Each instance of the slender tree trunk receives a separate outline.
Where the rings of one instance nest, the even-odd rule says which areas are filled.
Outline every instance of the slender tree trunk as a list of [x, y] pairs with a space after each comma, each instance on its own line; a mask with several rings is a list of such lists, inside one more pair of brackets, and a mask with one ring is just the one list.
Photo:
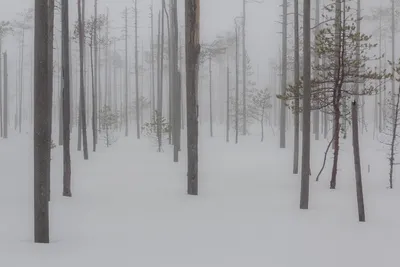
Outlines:
[[83, 13], [86, 11], [83, 9], [84, 1], [86, 0], [78, 0], [78, 4], [79, 36], [79, 42], [80, 66], [81, 70], [80, 71], [80, 113], [81, 119], [82, 137], [83, 151], [84, 159], [87, 160], [88, 158], [88, 146], [87, 139], [86, 116], [86, 104], [85, 97], [84, 74], [84, 28]]
[[238, 142], [239, 124], [239, 41], [238, 34], [239, 29], [237, 25], [235, 29], [236, 33], [236, 59], [235, 57], [236, 65], [236, 79], [235, 98], [235, 144], [239, 143]]
[[299, 130], [300, 124], [300, 87], [299, 89], [300, 83], [300, 67], [299, 63], [300, 59], [299, 39], [299, 5], [298, 0], [295, 0], [294, 3], [295, 17], [294, 22], [295, 38], [294, 36], [295, 44], [295, 59], [294, 63], [295, 63], [294, 69], [296, 96], [295, 100], [294, 123], [294, 152], [293, 171], [294, 175], [298, 173], [299, 163], [299, 144], [300, 128]]
[[[48, 17], [49, 21], [48, 22], [48, 62], [49, 66], [48, 67], [49, 71], [48, 82], [48, 118], [49, 122], [47, 125], [48, 129], [47, 130], [50, 135], [50, 140], [48, 144], [49, 147], [47, 151], [47, 157], [51, 159], [52, 131], [52, 116], [53, 84], [53, 57], [54, 35], [54, 0], [48, 0], [48, 10], [49, 8]], [[49, 202], [50, 200], [51, 182], [50, 178], [51, 174], [49, 165], [47, 176], [47, 195]]]
[[246, 42], [246, 0], [242, 0], [243, 8], [243, 20], [242, 39], [242, 43], [243, 41], [242, 48], [242, 56], [243, 86], [243, 135], [247, 135], [247, 102], [246, 104], [247, 98], [247, 87], [246, 89], [247, 83], [247, 63]]
[[[8, 65], [7, 52], [5, 52], [3, 57], [4, 63], [4, 102], [3, 109], [4, 107], [3, 116], [3, 126], [4, 124], [3, 138], [8, 138]], [[0, 74], [1, 76], [1, 72]]]
[[[18, 125], [19, 133], [21, 133], [22, 129], [22, 105], [23, 101], [24, 81], [24, 56], [25, 36], [25, 31], [23, 28], [22, 33], [21, 53], [20, 80], [20, 86], [19, 103], [18, 107], [19, 105], [18, 111], [19, 109], [18, 116]], [[52, 75], [52, 71], [51, 73], [51, 77]]]
[[63, 196], [72, 197], [71, 188], [71, 169], [70, 146], [70, 125], [71, 127], [70, 116], [71, 112], [70, 109], [71, 105], [70, 104], [70, 70], [69, 29], [69, 11], [68, 0], [62, 0], [62, 15], [62, 55], [63, 55], [62, 59], [63, 89], [62, 101], [63, 111], [63, 136], [64, 140], [63, 151], [63, 166], [64, 170], [63, 175]]
[[153, 5], [151, 5], [150, 8], [150, 12], [151, 12], [150, 16], [151, 20], [151, 43], [150, 47], [151, 55], [150, 61], [151, 60], [150, 66], [151, 64], [151, 111], [152, 117], [154, 116], [156, 108], [156, 102], [155, 98], [156, 94], [155, 89], [155, 67], [154, 60], [155, 62], [154, 53], [155, 53], [154, 48], [154, 18]]
[[178, 162], [179, 158], [180, 143], [181, 131], [180, 127], [181, 121], [181, 92], [180, 75], [178, 67], [178, 40], [179, 42], [178, 33], [178, 23], [177, 4], [177, 0], [173, 0], [171, 6], [171, 32], [172, 36], [171, 40], [172, 48], [172, 57], [173, 65], [172, 63], [173, 70], [172, 74], [173, 82], [172, 81], [173, 87], [172, 86], [173, 94], [173, 111], [174, 143], [174, 162]]
[[[336, 81], [333, 96], [333, 112], [334, 110], [333, 119], [333, 141], [334, 157], [333, 161], [332, 174], [330, 184], [330, 189], [335, 189], [336, 187], [337, 168], [338, 164], [339, 150], [340, 126], [340, 121], [341, 113], [340, 109], [341, 95], [341, 86], [340, 81]], [[339, 77], [339, 73], [341, 70], [340, 62], [342, 49], [341, 30], [342, 25], [341, 20], [342, 15], [341, 6], [341, 0], [336, 0], [335, 13], [335, 42], [336, 52], [335, 50], [336, 64], [335, 77]]]
[[48, 171], [50, 167], [50, 152], [51, 134], [48, 125], [52, 121], [49, 121], [48, 109], [50, 104], [48, 95], [49, 91], [49, 75], [48, 42], [42, 42], [48, 39], [48, 0], [35, 0], [35, 20], [34, 43], [35, 57], [34, 61], [35, 65], [34, 74], [35, 92], [34, 121], [34, 243], [49, 243], [49, 212], [47, 182], [48, 184]]
[[311, 43], [311, 25], [310, 21], [311, 15], [311, 4], [310, 0], [304, 0], [303, 23], [304, 35], [303, 48], [304, 57], [303, 70], [303, 82], [304, 86], [303, 107], [303, 129], [302, 152], [302, 160], [301, 181], [300, 204], [300, 209], [308, 209], [309, 201], [309, 186], [310, 164], [310, 141], [311, 129], [310, 125], [311, 119], [311, 47], [310, 49]]
[[209, 99], [210, 103], [209, 106], [210, 130], [210, 136], [213, 137], [213, 115], [212, 98], [212, 59], [210, 55], [209, 58]]
[[95, 0], [95, 4], [94, 8], [95, 12], [94, 19], [93, 39], [94, 50], [94, 64], [93, 62], [93, 50], [91, 46], [91, 62], [92, 84], [92, 122], [93, 144], [93, 151], [96, 151], [97, 139], [97, 119], [98, 121], [97, 114], [97, 81], [98, 77], [97, 76], [98, 56], [97, 52], [98, 46], [97, 29], [98, 31], [97, 20], [97, 10], [98, 2], [99, 1]]
[[[313, 131], [315, 136], [315, 140], [319, 140], [320, 136], [320, 112], [319, 110], [315, 110], [313, 114], [314, 118], [314, 122], [313, 127], [314, 125], [314, 129]], [[314, 35], [316, 39], [316, 37], [319, 32], [320, 28], [319, 26], [320, 22], [320, 0], [316, 0], [315, 17], [315, 33]], [[315, 54], [314, 59], [316, 65], [319, 65], [319, 59], [318, 55]], [[315, 74], [318, 75], [318, 73]]]
[[138, 32], [137, 5], [137, 0], [134, 1], [135, 7], [135, 57], [135, 77], [136, 97], [136, 121], [137, 139], [140, 139], [140, 106], [139, 87], [139, 74], [138, 59], [139, 61], [138, 52]]
[[162, 67], [160, 63], [161, 59], [161, 15], [159, 11], [158, 18], [158, 26], [157, 57], [157, 109], [156, 116], [157, 130], [158, 152], [161, 152], [162, 148], [162, 131], [161, 127], [162, 109], [162, 82], [161, 71]]
[[[361, 222], [365, 222], [365, 215], [364, 204], [363, 193], [362, 182], [361, 167], [360, 152], [359, 143], [358, 126], [357, 105], [355, 101], [352, 104], [352, 122], [353, 130], [352, 128], [353, 138], [353, 149], [354, 159], [355, 171], [356, 187], [357, 199], [358, 209], [359, 221]], [[396, 112], [398, 111], [397, 109]]]
[[[284, 96], [286, 92], [287, 82], [287, 22], [288, 4], [288, 0], [283, 0], [283, 13], [282, 36], [282, 66], [281, 64], [282, 71], [281, 92]], [[280, 109], [280, 148], [285, 148], [286, 146], [286, 106], [284, 101], [282, 99]]]
[[3, 101], [2, 97], [3, 85], [2, 77], [3, 79], [2, 72], [2, 51], [2, 40], [0, 35], [0, 137], [3, 137], [4, 135], [3, 117]]
[[185, 14], [186, 36], [186, 64], [187, 98], [187, 139], [188, 161], [188, 194], [193, 195], [198, 195], [198, 113], [199, 115], [198, 108], [197, 94], [198, 85], [197, 81], [198, 71], [198, 61], [200, 50], [199, 38], [200, 30], [200, 0], [187, 0], [185, 3]]
[[229, 68], [229, 63], [227, 59], [227, 80], [226, 85], [227, 83], [226, 94], [226, 142], [229, 142], [230, 121], [230, 85]]
[[127, 6], [125, 9], [125, 128], [125, 136], [128, 136], [129, 127], [128, 112], [128, 17]]
[[[396, 62], [395, 57], [395, 47], [396, 33], [396, 29], [395, 25], [396, 21], [396, 8], [395, 1], [393, 0], [391, 0], [392, 6], [392, 22], [391, 26], [392, 36], [391, 41], [392, 39], [392, 62], [394, 63]], [[395, 103], [395, 93], [394, 95], [395, 89], [395, 81], [396, 83], [395, 76], [395, 68], [391, 68], [392, 70], [392, 78], [391, 76], [392, 81], [391, 86], [392, 84], [392, 88], [391, 92], [392, 92], [391, 96], [392, 114], [392, 118], [394, 118], [395, 110], [394, 111]]]

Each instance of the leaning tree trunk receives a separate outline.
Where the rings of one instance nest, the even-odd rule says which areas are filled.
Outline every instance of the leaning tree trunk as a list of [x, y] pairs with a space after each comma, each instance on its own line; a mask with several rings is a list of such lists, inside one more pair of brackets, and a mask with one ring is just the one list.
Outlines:
[[198, 112], [197, 89], [198, 61], [200, 50], [199, 38], [200, 30], [200, 0], [187, 0], [185, 3], [185, 14], [186, 36], [186, 64], [187, 98], [187, 138], [188, 160], [188, 194], [193, 195], [198, 195]]

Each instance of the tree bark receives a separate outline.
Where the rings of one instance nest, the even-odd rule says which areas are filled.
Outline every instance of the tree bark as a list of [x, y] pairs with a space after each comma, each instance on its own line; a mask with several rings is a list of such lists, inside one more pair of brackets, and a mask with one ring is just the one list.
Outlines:
[[311, 120], [311, 47], [310, 49], [311, 41], [310, 32], [311, 25], [310, 21], [311, 15], [311, 5], [310, 0], [304, 0], [303, 23], [304, 35], [303, 48], [304, 57], [303, 72], [304, 91], [303, 102], [303, 129], [302, 152], [302, 160], [301, 181], [300, 204], [300, 209], [308, 209], [309, 201], [309, 186], [310, 164], [310, 141], [311, 129], [310, 124]]
[[295, 61], [294, 72], [296, 96], [295, 100], [294, 123], [294, 153], [293, 170], [293, 174], [297, 174], [299, 165], [299, 154], [300, 124], [300, 87], [299, 89], [300, 83], [300, 69], [299, 60], [300, 62], [299, 47], [299, 5], [298, 0], [295, 0], [294, 3], [294, 24], [295, 38], [294, 36], [295, 44]]
[[356, 189], [357, 197], [358, 211], [359, 221], [361, 222], [365, 222], [365, 214], [363, 194], [362, 180], [361, 169], [360, 150], [359, 145], [358, 122], [357, 108], [358, 108], [356, 103], [355, 100], [352, 104], [352, 110], [353, 142], [353, 147], [354, 161], [355, 169]]
[[137, 1], [139, 0], [134, 0], [134, 2], [135, 8], [134, 6], [135, 14], [135, 77], [136, 97], [136, 121], [137, 139], [140, 139], [140, 106], [139, 87], [139, 74], [138, 59], [139, 61], [138, 54], [138, 32], [137, 5]]
[[200, 30], [200, 0], [187, 0], [185, 3], [186, 46], [186, 58], [187, 104], [187, 140], [188, 162], [188, 194], [193, 195], [198, 195], [198, 113], [198, 102], [197, 98], [198, 84], [198, 61], [200, 50], [199, 38]]
[[50, 154], [51, 132], [49, 132], [49, 125], [51, 122], [49, 119], [49, 71], [49, 57], [48, 50], [49, 42], [44, 40], [48, 40], [48, 27], [49, 19], [48, 0], [35, 0], [35, 19], [34, 42], [35, 57], [34, 60], [34, 94], [35, 98], [34, 115], [34, 243], [49, 243], [49, 212], [47, 182], [48, 184], [48, 171], [50, 167]]
[[69, 9], [68, 0], [62, 0], [61, 4], [62, 4], [62, 47], [63, 60], [62, 63], [63, 87], [62, 101], [63, 113], [63, 166], [64, 170], [63, 175], [63, 196], [72, 197], [71, 188], [71, 169], [70, 146], [70, 125], [71, 127], [70, 118], [71, 113], [70, 108], [71, 107], [70, 102], [70, 72], [69, 29]]
[[[287, 26], [288, 0], [283, 0], [283, 12], [282, 35], [282, 62], [281, 69], [282, 67], [281, 94], [285, 95], [286, 91], [287, 83]], [[286, 108], [285, 101], [281, 99], [280, 116], [280, 148], [286, 148]]]
[[[3, 133], [3, 138], [8, 138], [8, 66], [7, 51], [6, 53], [5, 51], [3, 61], [4, 59], [4, 95], [3, 100], [4, 98], [4, 102], [3, 109], [4, 107], [3, 116], [3, 126], [4, 124]], [[2, 75], [1, 72], [0, 75]]]
[[79, 31], [79, 44], [80, 66], [80, 111], [81, 121], [82, 135], [83, 155], [85, 160], [89, 159], [88, 158], [88, 147], [87, 139], [86, 116], [86, 105], [85, 96], [84, 73], [84, 28], [83, 13], [86, 11], [82, 8], [85, 0], [78, 0], [78, 9]]

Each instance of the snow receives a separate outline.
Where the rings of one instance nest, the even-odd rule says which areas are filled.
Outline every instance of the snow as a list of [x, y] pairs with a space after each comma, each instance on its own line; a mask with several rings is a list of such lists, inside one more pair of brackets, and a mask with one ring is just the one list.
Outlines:
[[361, 139], [363, 176], [367, 223], [358, 223], [351, 140], [344, 140], [341, 145], [341, 156], [337, 190], [329, 190], [330, 163], [318, 183], [314, 181], [321, 165], [327, 140], [313, 142], [313, 163], [310, 193], [310, 210], [299, 210], [299, 175], [292, 175], [292, 136], [288, 134], [288, 149], [278, 149], [277, 136], [268, 135], [264, 143], [259, 143], [259, 136], [240, 137], [238, 145], [225, 143], [222, 128], [215, 138], [208, 138], [206, 128], [200, 139], [200, 151], [199, 196], [187, 196], [186, 191], [186, 163], [182, 152], [182, 162], [173, 164], [171, 148], [166, 145], [164, 153], [157, 153], [155, 148], [149, 141], [122, 137], [110, 149], [99, 145], [99, 152], [90, 153], [90, 161], [84, 161], [81, 152], [76, 152], [76, 139], [71, 143], [73, 176], [72, 198], [62, 197], [62, 148], [58, 146], [52, 152], [52, 198], [50, 206], [51, 244], [33, 244], [33, 209], [32, 140], [29, 134], [14, 134], [7, 140], [0, 140], [0, 167], [2, 175], [0, 190], [0, 265], [10, 267], [130, 266], [151, 267], [259, 267], [339, 267], [390, 267], [399, 265], [400, 216], [399, 211], [400, 196], [396, 179], [393, 190], [388, 189], [387, 163], [382, 145], [367, 134]]

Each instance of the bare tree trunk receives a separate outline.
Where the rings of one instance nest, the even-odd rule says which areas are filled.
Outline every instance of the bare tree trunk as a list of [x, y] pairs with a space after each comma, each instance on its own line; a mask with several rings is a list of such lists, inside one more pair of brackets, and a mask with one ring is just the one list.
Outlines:
[[227, 80], [226, 85], [227, 83], [226, 94], [226, 142], [229, 142], [230, 122], [230, 85], [229, 68], [229, 63], [227, 59]]
[[356, 103], [355, 100], [352, 104], [352, 110], [353, 142], [353, 149], [354, 159], [355, 171], [356, 187], [357, 197], [358, 211], [359, 221], [361, 222], [365, 222], [365, 215], [364, 204], [363, 193], [362, 182], [361, 167], [359, 142], [358, 127], [358, 121], [357, 108], [358, 108]]
[[[48, 106], [49, 122], [47, 126], [48, 128], [47, 130], [50, 134], [50, 141], [48, 145], [49, 149], [47, 151], [48, 154], [47, 157], [51, 158], [52, 132], [52, 116], [53, 84], [53, 55], [54, 33], [54, 0], [48, 0], [48, 20], [49, 18], [48, 25], [48, 61], [49, 67], [48, 65], [49, 70], [48, 83], [48, 94], [49, 100]], [[48, 179], [47, 184], [47, 195], [49, 202], [50, 200], [51, 182], [50, 177], [51, 175], [50, 170], [50, 166], [47, 171], [48, 171], [47, 178]]]
[[[209, 107], [210, 125], [210, 136], [213, 137], [213, 114], [212, 109], [213, 111], [212, 102], [212, 63], [211, 56], [209, 56], [209, 100], [210, 102]], [[245, 115], [244, 116], [245, 118]]]
[[173, 138], [174, 150], [174, 162], [178, 162], [179, 158], [180, 145], [181, 129], [181, 103], [182, 101], [181, 96], [181, 92], [180, 75], [178, 67], [178, 40], [179, 42], [178, 33], [178, 23], [177, 4], [177, 0], [173, 0], [171, 6], [171, 40], [172, 48], [171, 46], [172, 56], [172, 65], [173, 69], [172, 74], [173, 82], [172, 80], [173, 98], [173, 120], [174, 134]]
[[3, 121], [3, 100], [2, 98], [3, 84], [2, 77], [3, 79], [2, 72], [2, 57], [1, 57], [3, 53], [2, 52], [2, 44], [1, 35], [0, 38], [0, 137], [2, 137], [4, 136]]
[[70, 146], [70, 95], [70, 72], [69, 38], [69, 11], [68, 0], [62, 0], [62, 43], [62, 63], [63, 85], [62, 105], [63, 107], [63, 136], [64, 140], [63, 149], [63, 166], [64, 170], [63, 175], [63, 196], [72, 197], [71, 188], [71, 169]]
[[[7, 52], [3, 53], [4, 57], [3, 59], [4, 61], [4, 102], [3, 109], [4, 107], [3, 116], [3, 123], [4, 127], [3, 132], [3, 138], [8, 138], [8, 65]], [[0, 75], [2, 75], [1, 72]]]
[[84, 23], [82, 14], [86, 11], [82, 8], [85, 0], [78, 0], [78, 4], [79, 36], [79, 43], [80, 49], [79, 47], [80, 61], [80, 114], [81, 118], [82, 138], [84, 160], [88, 160], [88, 146], [87, 139], [86, 116], [86, 106], [85, 97], [84, 74]]
[[[314, 129], [313, 131], [315, 136], [315, 140], [319, 140], [320, 136], [320, 112], [319, 110], [315, 110], [313, 115], [314, 117], [314, 122], [313, 127], [314, 125]], [[320, 0], [316, 0], [315, 15], [315, 34], [314, 36], [316, 37], [320, 29], [319, 25], [320, 23]], [[319, 58], [316, 54], [314, 57], [315, 64], [318, 65], [319, 65]], [[318, 75], [318, 73], [315, 74]]]
[[94, 19], [93, 39], [94, 51], [94, 63], [93, 62], [93, 47], [91, 47], [91, 64], [92, 86], [92, 123], [93, 145], [93, 149], [94, 153], [96, 151], [97, 139], [97, 119], [98, 121], [97, 114], [97, 76], [98, 56], [97, 51], [98, 47], [97, 32], [97, 10], [98, 2], [99, 1], [95, 0], [94, 8], [95, 12]]
[[294, 0], [294, 15], [295, 17], [294, 22], [295, 38], [294, 36], [295, 44], [295, 64], [294, 68], [295, 72], [294, 72], [296, 96], [295, 100], [294, 123], [294, 153], [293, 170], [293, 174], [297, 174], [299, 166], [299, 150], [300, 128], [299, 130], [300, 124], [300, 87], [299, 89], [300, 83], [300, 67], [299, 63], [300, 59], [299, 38], [299, 5], [298, 0]]
[[200, 51], [199, 37], [200, 31], [200, 0], [187, 0], [185, 3], [185, 14], [186, 36], [186, 64], [187, 98], [187, 138], [188, 160], [188, 194], [193, 195], [198, 195], [198, 113], [198, 103], [197, 99], [198, 93], [198, 85], [197, 81], [198, 71], [198, 59]]
[[[22, 129], [22, 105], [23, 101], [24, 81], [24, 56], [25, 36], [25, 31], [23, 28], [22, 33], [21, 52], [20, 80], [20, 91], [19, 98], [18, 111], [19, 109], [18, 116], [18, 125], [19, 133], [21, 133]], [[52, 77], [52, 73], [51, 71], [51, 75]]]
[[308, 209], [309, 201], [309, 186], [310, 164], [310, 141], [311, 129], [310, 125], [311, 119], [311, 50], [310, 46], [311, 44], [311, 25], [310, 21], [311, 15], [311, 5], [310, 0], [304, 0], [303, 23], [304, 34], [303, 49], [304, 56], [303, 75], [304, 86], [303, 107], [303, 129], [302, 152], [302, 160], [301, 181], [300, 204], [300, 209]]
[[42, 42], [48, 39], [48, 0], [35, 0], [35, 24], [34, 41], [35, 57], [34, 61], [35, 65], [35, 78], [34, 82], [35, 84], [34, 129], [34, 243], [49, 243], [49, 212], [47, 182], [48, 184], [48, 175], [50, 167], [50, 153], [51, 133], [48, 124], [51, 123], [48, 112], [49, 106], [49, 75], [48, 42]]
[[[392, 42], [392, 60], [393, 64], [396, 62], [395, 57], [395, 50], [396, 30], [395, 26], [396, 20], [396, 13], [395, 15], [396, 9], [395, 0], [391, 0], [392, 5], [391, 9], [392, 13], [392, 17], [391, 30], [392, 34], [391, 38]], [[391, 96], [392, 112], [392, 116], [394, 119], [395, 109], [394, 111], [395, 103], [395, 93], [394, 95], [395, 89], [395, 81], [396, 83], [395, 76], [395, 68], [392, 67], [392, 75], [391, 80], [392, 78], [392, 82], [391, 84], [392, 88], [391, 92], [392, 92]]]
[[135, 76], [136, 96], [136, 121], [137, 135], [137, 139], [140, 139], [140, 107], [139, 86], [139, 74], [138, 59], [139, 61], [138, 54], [138, 33], [137, 6], [137, 0], [135, 0], [134, 2], [135, 8], [134, 6], [135, 14]]
[[[282, 72], [281, 91], [282, 95], [285, 95], [286, 91], [287, 83], [287, 22], [288, 4], [288, 0], [283, 0], [283, 13], [282, 36]], [[284, 101], [282, 99], [281, 103], [280, 112], [280, 148], [285, 148], [286, 146], [286, 106]]]
[[237, 24], [235, 28], [236, 34], [236, 56], [235, 60], [236, 66], [236, 79], [235, 98], [235, 144], [238, 144], [239, 123], [239, 40], [238, 35], [239, 27]]
[[153, 117], [155, 113], [154, 113], [156, 105], [155, 102], [156, 102], [155, 97], [156, 94], [155, 89], [155, 67], [154, 60], [155, 62], [154, 53], [154, 20], [153, 5], [150, 6], [151, 15], [150, 13], [151, 23], [151, 43], [150, 47], [151, 55], [150, 61], [151, 59], [151, 113]]
[[242, 48], [242, 56], [243, 86], [243, 135], [247, 135], [247, 105], [246, 101], [247, 95], [247, 87], [246, 89], [247, 83], [247, 65], [246, 44], [246, 0], [242, 0], [243, 10], [243, 20], [242, 39], [242, 43], [243, 41]]
[[125, 128], [125, 136], [128, 136], [129, 127], [128, 112], [128, 21], [128, 17], [127, 6], [125, 9]]
[[157, 45], [157, 107], [156, 116], [157, 130], [158, 152], [161, 152], [162, 148], [162, 131], [161, 127], [162, 111], [162, 82], [161, 71], [162, 67], [160, 63], [161, 59], [161, 15], [159, 12], [158, 17], [158, 35], [157, 40], [158, 38]]

